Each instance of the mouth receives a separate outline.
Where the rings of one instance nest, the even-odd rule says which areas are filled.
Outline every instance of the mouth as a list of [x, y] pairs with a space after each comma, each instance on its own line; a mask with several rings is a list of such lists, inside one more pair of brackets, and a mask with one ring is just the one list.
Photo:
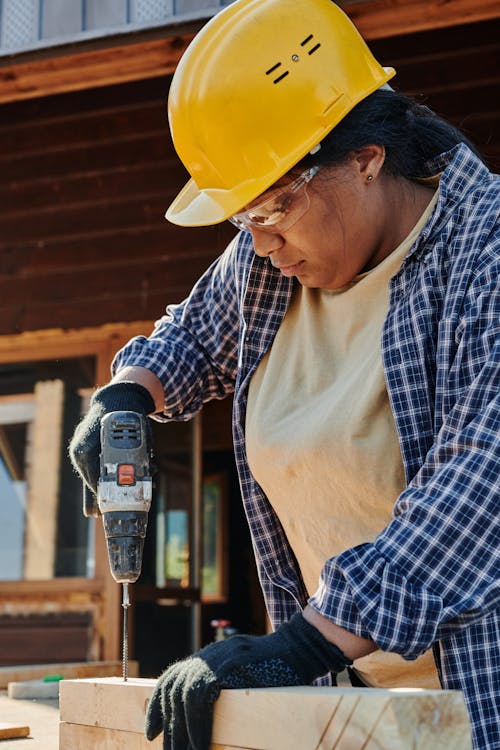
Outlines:
[[304, 262], [305, 261], [300, 261], [297, 263], [289, 265], [283, 263], [272, 259], [271, 256], [271, 262], [273, 266], [279, 270], [284, 276], [289, 277], [296, 275], [298, 273]]

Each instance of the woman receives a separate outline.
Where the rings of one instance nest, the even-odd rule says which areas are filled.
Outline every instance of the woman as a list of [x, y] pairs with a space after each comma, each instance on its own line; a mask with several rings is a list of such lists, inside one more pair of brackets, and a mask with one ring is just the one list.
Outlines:
[[184, 56], [173, 80], [169, 101], [170, 125], [176, 149], [192, 177], [166, 214], [180, 225], [213, 224], [229, 218], [241, 231], [180, 305], [170, 306], [150, 337], [134, 338], [115, 358], [112, 383], [95, 393], [89, 413], [76, 432], [70, 449], [74, 464], [95, 490], [101, 415], [123, 407], [165, 419], [190, 419], [208, 400], [234, 393], [234, 443], [244, 501], [268, 611], [276, 632], [262, 637], [238, 636], [212, 645], [169, 668], [160, 678], [148, 710], [146, 734], [151, 739], [164, 730], [164, 747], [204, 749], [210, 745], [212, 705], [222, 688], [308, 684], [349, 668], [355, 682], [376, 686], [413, 685], [461, 689], [467, 698], [475, 748], [500, 748], [498, 609], [498, 273], [499, 269], [498, 182], [455, 129], [386, 85], [395, 71], [380, 67], [344, 14], [328, 0], [238, 0], [208, 23]]

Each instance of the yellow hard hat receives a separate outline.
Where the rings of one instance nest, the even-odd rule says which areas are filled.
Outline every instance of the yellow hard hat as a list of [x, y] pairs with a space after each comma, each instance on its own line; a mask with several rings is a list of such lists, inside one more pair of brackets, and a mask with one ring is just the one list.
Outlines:
[[222, 222], [256, 198], [306, 155], [355, 105], [395, 75], [394, 68], [383, 68], [375, 59], [357, 30], [343, 11], [330, 0], [237, 0], [208, 22], [191, 43], [181, 59], [171, 83], [168, 107], [170, 128], [175, 148], [191, 178], [167, 210], [166, 218], [175, 224], [186, 226], [210, 225]]

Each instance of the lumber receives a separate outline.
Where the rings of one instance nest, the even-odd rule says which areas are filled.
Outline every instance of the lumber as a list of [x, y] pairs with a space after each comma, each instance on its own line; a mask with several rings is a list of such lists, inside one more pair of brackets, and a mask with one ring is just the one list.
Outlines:
[[57, 511], [61, 455], [61, 442], [64, 396], [64, 384], [62, 380], [38, 381], [35, 386], [35, 419], [32, 426], [31, 445], [32, 457], [31, 461], [26, 513], [24, 578], [31, 580], [45, 579], [54, 577], [57, 527]]
[[[463, 696], [460, 691], [405, 689], [389, 689], [293, 687], [240, 690], [224, 690], [215, 705], [212, 750], [276, 750], [280, 748], [297, 747], [307, 750], [399, 750], [471, 750], [470, 726]], [[78, 750], [91, 747], [101, 750], [139, 750], [156, 747], [154, 743], [144, 744], [144, 722], [148, 702], [156, 680], [135, 678], [125, 682], [118, 678], [63, 680], [60, 684], [60, 750]]]
[[94, 750], [161, 750], [163, 746], [163, 739], [161, 735], [152, 742], [148, 741], [143, 733], [130, 732], [68, 723], [61, 723], [60, 727], [59, 742], [59, 750], [89, 750], [90, 747]]
[[15, 59], [14, 64], [0, 65], [0, 102], [24, 99], [83, 89], [172, 74], [176, 67], [181, 56], [194, 36], [194, 32], [185, 34], [175, 34], [165, 39], [143, 41], [139, 43], [110, 46], [100, 49], [50, 56], [42, 59], [19, 62]]
[[30, 730], [29, 726], [25, 725], [11, 724], [0, 722], [0, 740], [20, 738], [29, 736]]
[[[0, 667], [0, 689], [6, 689], [11, 682], [23, 682], [33, 680], [42, 679], [49, 675], [59, 675], [65, 678], [91, 678], [120, 676], [122, 672], [122, 660], [112, 660], [110, 661], [75, 662], [8, 666]], [[138, 662], [134, 660], [129, 660], [129, 674], [132, 678], [138, 675]]]
[[147, 704], [157, 680], [140, 678], [130, 678], [125, 682], [120, 677], [112, 678], [64, 680], [60, 684], [60, 717], [61, 721], [82, 725], [89, 725], [130, 732], [143, 733]]

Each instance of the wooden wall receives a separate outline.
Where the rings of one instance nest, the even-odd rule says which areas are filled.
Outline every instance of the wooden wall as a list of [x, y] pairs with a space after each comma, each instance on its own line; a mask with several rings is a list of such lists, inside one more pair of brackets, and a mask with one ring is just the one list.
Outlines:
[[180, 301], [203, 270], [221, 252], [234, 232], [227, 226], [200, 230], [175, 228], [163, 218], [167, 206], [187, 177], [171, 146], [166, 120], [167, 80], [161, 78], [0, 106], [0, 335], [41, 328], [95, 326], [110, 322], [154, 319], [161, 314], [167, 301]]
[[80, 612], [61, 612], [48, 614], [0, 615], [0, 665], [5, 666], [11, 665], [73, 662], [84, 662], [91, 658], [91, 645], [92, 619], [90, 613]]
[[398, 73], [391, 83], [400, 90], [413, 96], [462, 129], [477, 145], [493, 171], [500, 173], [500, 22], [500, 17], [490, 21], [375, 40], [369, 43], [372, 51], [385, 64], [392, 64]]
[[[165, 209], [187, 177], [171, 146], [166, 120], [167, 77], [163, 77], [108, 87], [0, 105], [0, 335], [47, 328], [74, 328], [160, 317], [167, 302], [181, 301], [197, 277], [223, 249], [233, 232], [229, 225], [198, 229], [185, 229], [172, 226], [163, 219]], [[381, 62], [397, 67], [396, 87], [415, 95], [466, 129], [484, 150], [492, 166], [500, 170], [498, 67], [500, 19], [491, 21], [371, 41], [371, 47]]]

